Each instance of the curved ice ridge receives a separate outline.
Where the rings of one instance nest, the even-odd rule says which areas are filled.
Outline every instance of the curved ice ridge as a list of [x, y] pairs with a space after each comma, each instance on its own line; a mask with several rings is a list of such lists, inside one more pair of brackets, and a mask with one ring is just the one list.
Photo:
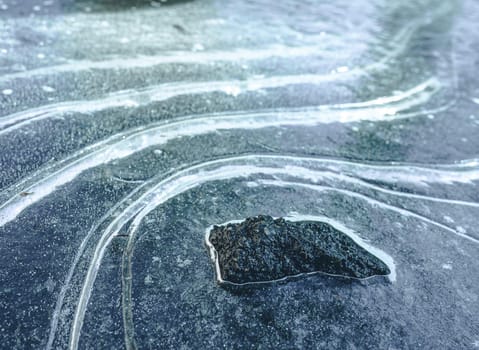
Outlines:
[[21, 72], [4, 75], [0, 77], [0, 83], [14, 79], [29, 78], [61, 73], [71, 73], [92, 70], [125, 69], [144, 68], [167, 64], [206, 64], [212, 62], [219, 61], [226, 62], [231, 61], [233, 62], [245, 60], [261, 60], [276, 57], [292, 58], [316, 55], [318, 55], [318, 46], [314, 45], [296, 47], [281, 45], [273, 45], [268, 48], [260, 49], [236, 49], [225, 51], [187, 51], [165, 52], [160, 55], [154, 56], [118, 57], [111, 59], [99, 61], [85, 60], [70, 60], [63, 64], [33, 69]]
[[[245, 80], [217, 81], [191, 82], [181, 82], [158, 85], [136, 90], [128, 90], [112, 93], [104, 98], [93, 100], [62, 102], [31, 109], [13, 114], [0, 118], [0, 135], [10, 132], [34, 122], [64, 115], [70, 113], [92, 113], [111, 108], [134, 108], [152, 103], [166, 100], [177, 96], [216, 92], [222, 92], [236, 95], [247, 92], [255, 91], [263, 89], [278, 88], [292, 85], [307, 84], [319, 84], [329, 81], [337, 81], [341, 78], [346, 78], [346, 74], [334, 75], [316, 75], [309, 74], [305, 75], [278, 76], [263, 78], [253, 78]], [[348, 77], [355, 72], [351, 71]]]
[[[180, 137], [201, 135], [219, 130], [240, 129], [256, 129], [268, 127], [317, 125], [323, 123], [347, 123], [359, 121], [381, 121], [415, 117], [424, 114], [422, 112], [399, 114], [415, 106], [423, 104], [430, 99], [432, 95], [440, 89], [441, 85], [437, 79], [431, 78], [425, 82], [401, 94], [363, 102], [334, 105], [325, 105], [316, 107], [272, 110], [244, 113], [216, 114], [188, 117], [176, 120], [157, 123], [131, 131], [119, 134], [76, 153], [72, 156], [73, 160], [62, 168], [42, 177], [27, 188], [20, 189], [32, 193], [28, 196], [21, 196], [15, 195], [0, 206], [0, 226], [16, 218], [18, 214], [30, 205], [40, 200], [51, 193], [57, 188], [71, 181], [84, 171], [117, 159], [124, 158], [149, 147], [161, 145]], [[92, 150], [88, 154], [85, 150]]]

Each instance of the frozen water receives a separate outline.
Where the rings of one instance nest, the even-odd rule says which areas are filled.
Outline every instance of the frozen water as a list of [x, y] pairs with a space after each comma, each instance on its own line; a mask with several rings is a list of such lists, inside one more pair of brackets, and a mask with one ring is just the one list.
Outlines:
[[[479, 343], [479, 208], [478, 33], [479, 3], [473, 0], [365, 1], [226, 1], [0, 0], [0, 347], [5, 349], [180, 348], [471, 349]], [[260, 215], [305, 219], [319, 216], [348, 228], [382, 260], [394, 260], [393, 282], [345, 280], [318, 274], [283, 284], [269, 284], [242, 295], [218, 288], [204, 242], [204, 233], [211, 225]]]

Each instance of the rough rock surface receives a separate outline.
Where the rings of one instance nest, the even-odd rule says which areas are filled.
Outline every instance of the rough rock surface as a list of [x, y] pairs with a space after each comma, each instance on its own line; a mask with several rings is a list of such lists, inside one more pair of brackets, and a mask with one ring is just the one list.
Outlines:
[[270, 281], [305, 273], [319, 272], [336, 275], [355, 278], [365, 278], [377, 275], [386, 275], [390, 273], [389, 268], [379, 259], [361, 247], [348, 236], [325, 222], [306, 221], [294, 222], [288, 221], [282, 218], [275, 219], [270, 216], [260, 216], [248, 218], [240, 223], [231, 223], [224, 226], [214, 226], [210, 233], [208, 239], [216, 251], [220, 269], [222, 280], [238, 284]]

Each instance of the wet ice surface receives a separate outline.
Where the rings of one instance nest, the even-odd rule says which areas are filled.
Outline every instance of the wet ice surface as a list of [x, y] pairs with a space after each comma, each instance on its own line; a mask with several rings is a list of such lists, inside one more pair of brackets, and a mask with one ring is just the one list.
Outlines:
[[[479, 213], [479, 100], [477, 23], [479, 4], [474, 1], [337, 1], [332, 4], [285, 1], [191, 1], [164, 6], [157, 2], [136, 1], [136, 7], [104, 1], [0, 1], [0, 258], [0, 328], [3, 348], [217, 348], [387, 348], [472, 349], [479, 346], [479, 232], [477, 228]], [[261, 214], [277, 217], [292, 215], [323, 216], [340, 223], [395, 260], [396, 281], [350, 281], [319, 275], [258, 289], [240, 296], [218, 288], [204, 243], [204, 232], [211, 225]]]

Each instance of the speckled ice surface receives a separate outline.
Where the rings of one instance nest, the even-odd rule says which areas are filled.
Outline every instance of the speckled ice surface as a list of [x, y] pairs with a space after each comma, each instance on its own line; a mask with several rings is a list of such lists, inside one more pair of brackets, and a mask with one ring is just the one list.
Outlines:
[[[473, 0], [357, 1], [221, 1], [217, 0], [160, 2], [97, 0], [0, 0], [0, 349], [216, 349], [295, 349], [479, 349], [479, 33], [479, 3]], [[259, 215], [322, 218], [354, 232], [358, 239], [394, 261], [394, 279], [359, 281], [315, 275], [236, 294], [218, 287], [203, 235], [209, 226]]]

